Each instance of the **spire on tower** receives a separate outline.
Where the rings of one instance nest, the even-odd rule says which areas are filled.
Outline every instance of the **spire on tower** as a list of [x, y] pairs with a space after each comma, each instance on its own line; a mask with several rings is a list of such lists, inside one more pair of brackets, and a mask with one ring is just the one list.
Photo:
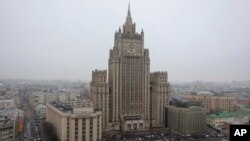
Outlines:
[[126, 33], [135, 33], [135, 24], [133, 24], [133, 23], [130, 10], [130, 2], [128, 5], [128, 11], [125, 23], [123, 27], [123, 31]]
[[130, 6], [130, 2], [128, 5], [128, 10], [127, 17], [131, 17]]

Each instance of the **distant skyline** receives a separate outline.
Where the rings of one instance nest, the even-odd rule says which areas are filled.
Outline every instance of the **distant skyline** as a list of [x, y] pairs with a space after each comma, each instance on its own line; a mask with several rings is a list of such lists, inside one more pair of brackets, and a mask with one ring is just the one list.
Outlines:
[[[107, 0], [103, 1], [93, 0], [89, 1], [85, 0], [76, 0], [72, 1], [64, 0], [45, 0], [41, 1], [27, 0], [20, 1], [14, 0], [12, 1], [0, 1], [0, 79], [16, 78], [52, 80], [57, 79], [83, 80], [87, 81], [91, 80], [91, 73], [95, 68], [102, 69], [107, 69], [108, 64], [109, 51], [112, 47], [114, 42], [114, 33], [125, 21], [128, 5], [128, 0]], [[152, 1], [136, 0], [130, 0], [131, 14], [134, 22], [136, 22], [138, 33], [143, 28], [145, 35], [145, 48], [149, 48], [150, 57], [151, 61], [150, 65], [151, 71], [160, 70], [167, 70], [169, 75], [170, 82], [182, 82], [199, 80], [204, 81], [241, 81], [250, 80], [250, 67], [249, 63], [250, 59], [250, 21], [249, 17], [250, 9], [250, 0], [206, 0], [202, 1], [198, 0], [156, 0]]]

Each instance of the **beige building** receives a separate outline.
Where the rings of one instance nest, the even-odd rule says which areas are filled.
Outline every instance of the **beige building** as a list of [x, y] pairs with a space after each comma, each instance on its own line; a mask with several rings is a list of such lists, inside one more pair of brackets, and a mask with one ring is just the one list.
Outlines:
[[45, 104], [53, 101], [54, 101], [58, 99], [58, 95], [50, 93], [42, 92], [35, 92], [30, 95], [29, 96], [29, 103], [32, 109], [33, 107], [33, 109], [37, 106], [35, 105], [42, 104], [47, 105]]
[[172, 106], [168, 106], [166, 110], [166, 117], [167, 122], [166, 127], [170, 129], [171, 131], [185, 135], [193, 134], [197, 134], [205, 132], [206, 128], [206, 113], [205, 109], [199, 106], [184, 107]]
[[11, 109], [16, 108], [15, 101], [13, 100], [0, 100], [0, 109]]
[[[149, 50], [144, 48], [144, 33], [142, 29], [140, 33], [136, 32], [136, 24], [132, 20], [131, 13], [129, 7], [126, 20], [124, 25], [115, 32], [114, 46], [109, 53], [109, 61], [108, 72], [105, 70], [96, 70], [92, 72], [91, 90], [91, 94], [94, 106], [94, 108], [102, 111], [103, 117], [103, 124], [104, 130], [146, 130], [152, 127], [163, 127], [164, 108], [168, 103], [168, 89], [167, 72], [158, 72], [150, 74], [150, 65]], [[153, 91], [149, 91], [151, 87]]]
[[65, 101], [62, 103], [64, 103], [72, 107], [85, 107], [85, 105], [88, 105], [93, 106], [89, 98], [84, 98], [86, 99], [78, 99]]
[[86, 105], [86, 107], [75, 107], [73, 108], [61, 102], [53, 102], [47, 104], [46, 115], [46, 121], [51, 123], [55, 126], [57, 133], [57, 134], [61, 141], [95, 141], [102, 138], [102, 123], [101, 112], [95, 111], [94, 111], [92, 107], [88, 107], [91, 105]]
[[101, 111], [102, 111], [102, 126], [104, 130], [106, 130], [108, 129], [109, 119], [109, 86], [107, 82], [107, 71], [105, 70], [96, 70], [92, 72], [92, 80], [90, 86], [91, 84], [91, 93], [94, 109]]
[[236, 101], [234, 96], [221, 96], [215, 95], [212, 93], [207, 93], [203, 92], [201, 93], [202, 92], [195, 94], [189, 94], [181, 95], [186, 98], [190, 101], [200, 101], [202, 104], [206, 109], [208, 113], [218, 112], [221, 111], [225, 111], [232, 112], [236, 111]]
[[150, 98], [151, 102], [150, 109], [152, 110], [151, 113], [152, 125], [155, 127], [161, 127], [164, 125], [165, 117], [164, 110], [167, 104], [168, 105], [169, 105], [169, 101], [168, 92], [169, 85], [167, 76], [167, 72], [155, 72], [150, 74], [150, 86], [151, 84], [150, 93], [151, 93]]
[[35, 105], [42, 104], [46, 105], [46, 103], [49, 103], [56, 100], [63, 102], [67, 101], [71, 101], [72, 99], [72, 101], [76, 100], [76, 94], [74, 93], [64, 92], [64, 91], [62, 92], [58, 91], [60, 92], [47, 93], [49, 92], [44, 92], [38, 91], [40, 92], [35, 92], [30, 95], [29, 96], [29, 103], [33, 109], [37, 106]]

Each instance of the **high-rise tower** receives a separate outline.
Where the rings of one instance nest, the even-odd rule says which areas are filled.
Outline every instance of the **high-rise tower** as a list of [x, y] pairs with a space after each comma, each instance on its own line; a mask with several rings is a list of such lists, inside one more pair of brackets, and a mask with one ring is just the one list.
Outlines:
[[[143, 29], [140, 34], [136, 32], [136, 27], [135, 23], [133, 23], [129, 6], [127, 17], [124, 25], [123, 26], [123, 30], [119, 29], [115, 34], [114, 48], [110, 50], [109, 63], [109, 84], [111, 88], [110, 107], [110, 119], [113, 124], [115, 129], [121, 128], [124, 129], [129, 129], [144, 128], [149, 126], [150, 118], [150, 113], [149, 109], [150, 103], [150, 64], [149, 51], [146, 49], [144, 49], [144, 36]], [[133, 125], [129, 124], [133, 120]]]
[[[125, 24], [115, 32], [114, 45], [109, 54], [108, 80], [106, 83], [106, 71], [95, 71], [92, 73], [91, 92], [95, 109], [98, 109], [102, 111], [103, 118], [104, 130], [143, 130], [148, 129], [151, 127], [163, 127], [164, 108], [167, 104], [167, 92], [168, 86], [167, 77], [167, 73], [163, 73], [159, 75], [159, 80], [164, 79], [164, 83], [158, 82], [158, 75], [154, 77], [156, 79], [152, 83], [153, 90], [150, 92], [150, 65], [149, 50], [144, 48], [144, 33], [142, 29], [140, 33], [136, 32], [136, 24], [133, 22], [129, 5]], [[152, 109], [157, 110], [153, 113], [157, 115], [152, 115]], [[151, 100], [153, 96], [155, 100]]]

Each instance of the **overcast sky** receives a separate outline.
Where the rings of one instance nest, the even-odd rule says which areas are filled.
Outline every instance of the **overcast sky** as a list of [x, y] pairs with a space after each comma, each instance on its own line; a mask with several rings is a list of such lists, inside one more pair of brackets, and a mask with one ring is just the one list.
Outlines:
[[[0, 0], [0, 78], [52, 79], [58, 79], [91, 80], [91, 71], [95, 69], [107, 69], [108, 65], [109, 49], [113, 47], [115, 30], [125, 22], [128, 6], [128, 0], [15, 0]], [[167, 70], [169, 75], [169, 80], [173, 82], [198, 80], [209, 81], [217, 81], [250, 80], [250, 0], [153, 0], [149, 1], [143, 0], [130, 0], [132, 18], [136, 23], [139, 33], [144, 28], [145, 38], [145, 48], [149, 48], [151, 61], [151, 71], [163, 70]]]

